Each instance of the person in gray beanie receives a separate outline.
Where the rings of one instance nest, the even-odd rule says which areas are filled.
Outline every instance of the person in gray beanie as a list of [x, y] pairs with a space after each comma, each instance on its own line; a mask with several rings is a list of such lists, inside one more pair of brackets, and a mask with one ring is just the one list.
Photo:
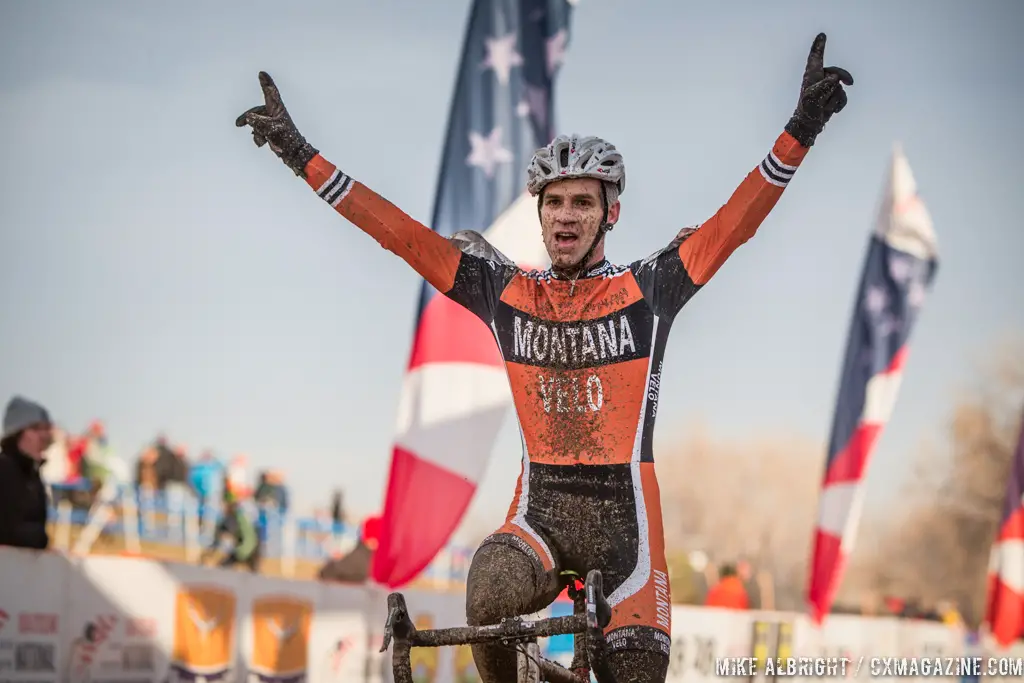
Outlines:
[[0, 439], [0, 545], [37, 549], [47, 549], [49, 541], [46, 529], [47, 515], [47, 494], [39, 470], [44, 460], [43, 454], [52, 443], [52, 423], [46, 408], [21, 396], [14, 396], [8, 403], [4, 414]]

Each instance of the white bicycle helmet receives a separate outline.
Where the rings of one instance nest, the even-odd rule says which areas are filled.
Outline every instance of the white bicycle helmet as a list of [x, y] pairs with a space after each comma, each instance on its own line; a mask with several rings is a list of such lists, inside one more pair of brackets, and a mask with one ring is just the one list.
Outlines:
[[587, 177], [605, 181], [608, 206], [612, 205], [625, 190], [625, 171], [623, 158], [613, 145], [597, 137], [573, 134], [558, 136], [545, 147], [536, 150], [527, 169], [528, 182], [527, 188], [531, 195], [537, 196], [548, 183], [563, 179]]

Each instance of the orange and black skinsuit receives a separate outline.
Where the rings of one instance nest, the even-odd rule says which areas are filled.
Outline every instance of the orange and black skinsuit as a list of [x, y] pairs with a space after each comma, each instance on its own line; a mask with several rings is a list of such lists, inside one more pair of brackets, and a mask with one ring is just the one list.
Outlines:
[[[658, 490], [651, 447], [667, 335], [677, 312], [717, 271], [735, 249], [754, 235], [830, 117], [847, 105], [842, 84], [852, 85], [852, 75], [838, 67], [823, 67], [825, 35], [819, 33], [811, 47], [796, 110], [769, 154], [750, 172], [724, 206], [697, 229], [684, 229], [663, 250], [623, 267], [601, 261], [573, 283], [548, 272], [523, 272], [475, 232], [462, 232], [445, 239], [330, 164], [298, 133], [269, 74], [259, 73], [266, 102], [239, 115], [236, 126], [250, 126], [257, 146], [267, 145], [337, 211], [403, 259], [440, 292], [475, 313], [493, 331], [505, 361], [521, 429], [524, 449], [522, 471], [506, 523], [483, 543], [472, 560], [467, 589], [467, 617], [471, 624], [497, 623], [501, 618], [535, 612], [550, 603], [562, 588], [559, 571], [601, 569], [613, 616], [606, 631], [611, 673], [618, 682], [657, 683], [666, 680], [671, 628], [671, 609]], [[474, 658], [483, 680], [493, 683], [515, 679], [515, 653], [506, 647], [474, 647]]]
[[[561, 591], [558, 571], [601, 569], [614, 616], [606, 631], [610, 660], [632, 669], [619, 680], [638, 680], [636, 670], [652, 668], [651, 680], [664, 680], [670, 644], [671, 604], [652, 444], [666, 342], [674, 317], [741, 244], [750, 239], [781, 195], [807, 150], [788, 133], [781, 133], [769, 155], [749, 173], [726, 204], [698, 229], [684, 229], [662, 250], [623, 267], [600, 261], [573, 284], [548, 272], [524, 272], [473, 231], [444, 238], [340, 171], [318, 154], [305, 167], [306, 182], [337, 211], [403, 259], [444, 295], [472, 311], [492, 330], [504, 358], [521, 430], [524, 449], [522, 471], [505, 524], [484, 542], [473, 560], [468, 582], [467, 607], [470, 622], [481, 624], [542, 609]], [[515, 664], [513, 652], [480, 649], [477, 666], [497, 673]], [[617, 657], [632, 650], [632, 658]]]

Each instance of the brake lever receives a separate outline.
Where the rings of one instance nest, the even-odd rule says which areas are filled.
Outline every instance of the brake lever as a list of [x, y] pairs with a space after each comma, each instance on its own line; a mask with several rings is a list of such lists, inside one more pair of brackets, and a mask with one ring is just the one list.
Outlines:
[[399, 593], [393, 593], [388, 596], [387, 604], [388, 608], [388, 615], [385, 625], [383, 641], [379, 653], [386, 652], [395, 637], [403, 640], [407, 639], [416, 631], [410, 620], [404, 597]]

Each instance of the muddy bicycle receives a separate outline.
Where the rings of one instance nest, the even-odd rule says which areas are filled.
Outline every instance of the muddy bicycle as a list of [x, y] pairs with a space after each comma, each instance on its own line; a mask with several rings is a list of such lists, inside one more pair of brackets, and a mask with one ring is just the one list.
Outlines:
[[[603, 630], [611, 620], [611, 609], [603, 593], [602, 574], [597, 570], [591, 570], [582, 584], [575, 573], [563, 573], [574, 607], [572, 615], [539, 619], [514, 616], [492, 625], [419, 630], [413, 625], [403, 594], [395, 592], [387, 596], [388, 613], [381, 653], [385, 652], [393, 642], [392, 663], [394, 683], [413, 683], [410, 654], [412, 647], [441, 647], [489, 643], [495, 643], [515, 650], [517, 654], [517, 683], [589, 683], [592, 670], [599, 683], [615, 683], [607, 664], [607, 647]], [[540, 655], [538, 640], [559, 635], [574, 635], [574, 658], [568, 669]]]

